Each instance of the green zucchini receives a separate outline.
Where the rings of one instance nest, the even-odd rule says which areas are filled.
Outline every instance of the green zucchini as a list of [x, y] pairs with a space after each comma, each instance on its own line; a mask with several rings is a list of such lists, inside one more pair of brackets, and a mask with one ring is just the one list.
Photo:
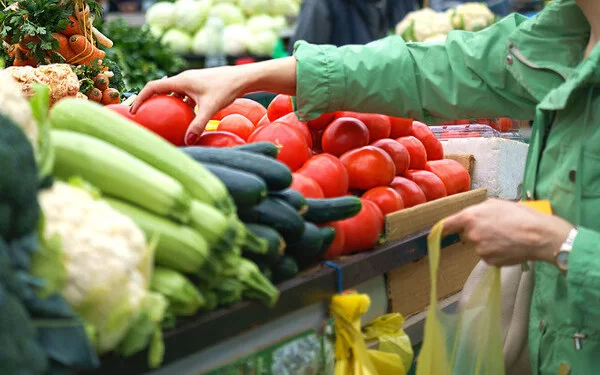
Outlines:
[[336, 232], [335, 228], [327, 226], [319, 228], [323, 241], [321, 252], [324, 254], [326, 253], [333, 242], [335, 238], [336, 234]]
[[199, 147], [183, 147], [181, 150], [200, 163], [210, 163], [228, 167], [248, 172], [253, 174], [264, 180], [267, 186], [270, 191], [277, 191], [285, 189], [291, 185], [292, 179], [292, 175], [290, 170], [286, 165], [266, 156], [227, 148]]
[[292, 256], [300, 265], [305, 266], [310, 264], [318, 260], [322, 254], [323, 242], [323, 237], [319, 228], [315, 225], [305, 221], [305, 229], [303, 235], [298, 241], [288, 243], [286, 249], [286, 254]]
[[273, 281], [277, 283], [287, 280], [294, 277], [298, 274], [299, 270], [298, 265], [294, 259], [291, 256], [283, 255], [276, 265], [271, 268]]
[[238, 215], [241, 220], [246, 223], [262, 224], [273, 228], [279, 232], [286, 241], [295, 241], [301, 238], [304, 231], [304, 219], [297, 213], [295, 209], [280, 199], [272, 198], [267, 198], [258, 205], [250, 208], [243, 207], [238, 209]]
[[297, 212], [301, 215], [307, 212], [308, 206], [305, 197], [297, 191], [291, 189], [287, 189], [277, 192], [270, 192], [268, 196], [280, 199], [296, 209]]
[[361, 210], [362, 206], [360, 199], [353, 196], [343, 196], [343, 197], [323, 199], [306, 199], [308, 206], [308, 211], [304, 214], [304, 218], [312, 223], [321, 224], [349, 218], [355, 216]]
[[279, 148], [274, 144], [270, 142], [258, 142], [254, 143], [250, 143], [234, 147], [233, 149], [241, 151], [259, 154], [272, 158], [276, 158], [279, 152]]
[[283, 254], [286, 245], [285, 242], [279, 233], [274, 229], [265, 225], [255, 224], [246, 224], [247, 231], [258, 237], [268, 242], [268, 248], [265, 254], [258, 254], [247, 251], [242, 252], [244, 256], [258, 264], [264, 264], [270, 267], [278, 261]]
[[259, 255], [263, 255], [267, 254], [270, 249], [270, 244], [268, 240], [260, 236], [249, 230], [245, 224], [244, 232], [245, 230], [245, 240], [242, 247], [242, 253], [251, 253]]
[[255, 175], [247, 172], [224, 166], [208, 163], [201, 163], [205, 167], [224, 183], [229, 193], [232, 197], [237, 207], [244, 206], [252, 206], [261, 202], [267, 195], [267, 187], [264, 181]]

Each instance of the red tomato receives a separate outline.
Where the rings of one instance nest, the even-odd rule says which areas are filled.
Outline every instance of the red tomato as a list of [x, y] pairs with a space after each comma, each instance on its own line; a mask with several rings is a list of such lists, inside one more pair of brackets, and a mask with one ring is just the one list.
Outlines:
[[313, 147], [312, 137], [306, 123], [299, 120], [296, 115], [292, 112], [280, 118], [273, 122], [282, 123], [291, 126], [297, 130], [305, 137], [308, 147], [311, 148]]
[[357, 119], [347, 117], [345, 118], [338, 118], [331, 123], [324, 131], [321, 144], [324, 152], [337, 156], [339, 156], [348, 151], [368, 145], [369, 139], [369, 132], [364, 123]]
[[292, 97], [287, 95], [277, 95], [271, 102], [267, 108], [268, 117], [270, 121], [274, 121], [294, 111], [293, 110]]
[[263, 116], [267, 114], [267, 109], [259, 103], [253, 100], [245, 98], [237, 98], [233, 103], [226, 107], [222, 109], [213, 116], [212, 120], [222, 120], [226, 116], [233, 114], [239, 114], [247, 118], [255, 125], [259, 123]]
[[442, 198], [447, 196], [447, 192], [444, 184], [442, 180], [437, 176], [434, 173], [423, 170], [410, 170], [406, 172], [406, 177], [415, 182], [421, 189], [425, 195], [427, 201], [432, 201], [437, 199]]
[[212, 131], [208, 132], [205, 132], [201, 135], [195, 145], [206, 146], [224, 148], [228, 148], [241, 145], [246, 144], [245, 140], [233, 133], [225, 131]]
[[384, 151], [376, 147], [370, 146], [366, 146], [361, 148], [350, 151], [342, 155], [340, 159], [348, 172], [349, 182], [349, 188], [353, 189], [368, 190], [374, 187], [390, 185], [395, 175], [395, 167], [392, 158]]
[[332, 155], [328, 154], [320, 154], [314, 156], [306, 162], [302, 168], [296, 172], [314, 180], [321, 188], [325, 197], [329, 198], [334, 197], [338, 197], [346, 194], [348, 190], [348, 174], [345, 167], [339, 159]]
[[184, 137], [188, 127], [195, 117], [195, 113], [191, 107], [181, 99], [173, 96], [159, 95], [151, 98], [144, 102], [139, 108], [135, 115], [135, 121], [150, 130], [154, 132], [173, 144], [179, 146], [185, 146]]
[[256, 128], [263, 127], [261, 126], [269, 125], [271, 122], [268, 117], [269, 116], [265, 114], [258, 123], [257, 125], [256, 123]]
[[513, 122], [514, 121], [509, 118], [498, 118], [497, 123], [497, 125], [498, 131], [503, 132], [509, 132], [513, 127]]
[[271, 142], [277, 145], [280, 149], [277, 159], [287, 165], [293, 171], [297, 170], [308, 160], [311, 155], [310, 150], [303, 135], [291, 126], [281, 123], [272, 123], [271, 125], [262, 127], [255, 130], [249, 137], [248, 142], [251, 143], [264, 141]]
[[362, 195], [363, 199], [369, 200], [376, 204], [384, 215], [394, 212], [398, 211], [404, 208], [404, 204], [401, 195], [397, 191], [390, 187], [386, 186], [379, 186], [381, 187], [376, 187], [369, 190]]
[[330, 246], [327, 251], [322, 257], [329, 260], [337, 258], [343, 253], [344, 249], [345, 239], [345, 235], [343, 230], [343, 226], [339, 220], [334, 222], [328, 223], [324, 225], [320, 225], [320, 227], [328, 226], [335, 228], [335, 235], [334, 240]]
[[442, 159], [444, 160], [429, 161], [426, 166], [426, 170], [433, 173], [443, 181], [448, 195], [452, 195], [470, 190], [471, 180], [468, 171], [457, 161], [449, 159]]
[[364, 251], [372, 248], [376, 246], [384, 230], [385, 219], [383, 214], [375, 203], [365, 199], [361, 199], [362, 207], [361, 211], [355, 216], [340, 222], [345, 237], [344, 254], [349, 254]]
[[382, 139], [372, 143], [372, 146], [380, 148], [388, 154], [392, 159], [395, 165], [396, 175], [403, 175], [408, 170], [410, 163], [410, 155], [408, 151], [404, 145], [397, 141], [392, 139]]
[[302, 194], [305, 198], [309, 198], [320, 199], [324, 198], [324, 194], [319, 184], [309, 177], [303, 175], [298, 173], [292, 173], [292, 183], [290, 188]]
[[411, 135], [421, 141], [425, 148], [428, 160], [438, 160], [443, 159], [444, 153], [443, 147], [440, 141], [436, 137], [431, 130], [426, 124], [414, 120]]
[[237, 135], [244, 140], [247, 140], [250, 135], [256, 129], [253, 123], [242, 115], [233, 114], [227, 116], [222, 119], [217, 128], [219, 131], [223, 131], [230, 132]]
[[118, 113], [124, 117], [132, 121], [136, 121], [133, 115], [131, 114], [130, 109], [132, 107], [122, 104], [110, 104], [112, 105], [107, 105], [104, 107]]
[[373, 142], [380, 139], [389, 138], [391, 131], [391, 125], [389, 117], [384, 115], [350, 112], [340, 112], [336, 114], [336, 118], [346, 117], [350, 117], [358, 119], [362, 121], [366, 126], [369, 132], [369, 142]]
[[335, 113], [325, 113], [316, 119], [312, 120], [307, 123], [309, 128], [312, 130], [320, 130], [326, 128], [334, 119]]
[[410, 162], [409, 169], [424, 169], [427, 161], [427, 155], [426, 150], [423, 144], [418, 139], [413, 136], [409, 136], [403, 137], [397, 139], [408, 151], [410, 155]]
[[426, 196], [419, 186], [413, 181], [403, 177], [395, 177], [392, 182], [390, 186], [400, 194], [403, 200], [405, 209], [427, 202]]
[[391, 126], [390, 138], [397, 138], [411, 135], [413, 120], [407, 118], [389, 117]]

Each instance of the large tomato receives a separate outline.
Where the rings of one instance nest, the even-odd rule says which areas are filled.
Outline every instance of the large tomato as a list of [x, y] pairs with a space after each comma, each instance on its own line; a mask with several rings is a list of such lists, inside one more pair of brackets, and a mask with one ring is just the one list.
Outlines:
[[392, 139], [382, 139], [372, 143], [372, 146], [380, 148], [386, 152], [392, 159], [394, 163], [396, 171], [396, 175], [403, 175], [409, 169], [410, 161], [410, 155], [408, 151], [404, 145], [397, 141]]
[[280, 149], [277, 159], [287, 165], [293, 172], [301, 167], [310, 157], [311, 153], [304, 136], [298, 131], [291, 126], [281, 123], [274, 123], [257, 129], [249, 137], [248, 142], [251, 143], [264, 141], [271, 142], [278, 146]]
[[350, 150], [365, 146], [369, 143], [369, 131], [363, 122], [357, 119], [346, 117], [347, 118], [342, 117], [335, 120], [326, 128], [322, 138], [322, 142], [321, 144], [324, 152], [337, 156], [339, 156]]
[[309, 128], [312, 130], [320, 130], [325, 128], [334, 120], [335, 114], [336, 113], [325, 113], [317, 118], [317, 119], [312, 120], [307, 123]]
[[267, 108], [268, 117], [270, 121], [274, 121], [294, 111], [293, 110], [292, 97], [287, 95], [277, 95], [271, 102]]
[[426, 166], [426, 170], [433, 173], [443, 181], [448, 195], [451, 195], [468, 191], [471, 185], [471, 180], [468, 171], [457, 161], [449, 159], [442, 159], [444, 160], [429, 161]]
[[376, 246], [384, 230], [385, 220], [384, 216], [377, 205], [371, 201], [365, 199], [361, 199], [362, 207], [360, 212], [354, 217], [341, 221], [342, 230], [345, 237], [344, 254], [349, 254], [364, 251], [372, 248]]
[[112, 105], [107, 105], [104, 107], [118, 113], [124, 117], [132, 121], [135, 121], [135, 117], [131, 114], [130, 109], [132, 107], [122, 104], [110, 104]]
[[267, 114], [266, 113], [256, 125], [256, 128], [262, 127], [263, 126], [268, 125], [272, 122], [269, 119]]
[[413, 120], [407, 118], [389, 117], [391, 126], [390, 138], [397, 138], [411, 135]]
[[321, 227], [329, 226], [335, 229], [335, 235], [334, 240], [330, 246], [327, 251], [322, 257], [329, 260], [337, 258], [343, 253], [344, 249], [345, 239], [345, 235], [343, 230], [343, 226], [340, 221], [334, 221], [336, 222], [331, 222], [324, 225], [318, 225]]
[[330, 198], [345, 195], [348, 191], [348, 174], [345, 167], [339, 159], [332, 155], [328, 154], [320, 154], [312, 157], [297, 172], [314, 180], [321, 188], [325, 197]]
[[299, 120], [294, 112], [287, 114], [273, 122], [282, 123], [291, 126], [297, 130], [305, 137], [308, 147], [312, 148], [313, 145], [312, 136], [308, 128], [306, 123]]
[[219, 131], [223, 131], [230, 132], [237, 135], [242, 139], [247, 140], [250, 135], [256, 129], [253, 123], [242, 115], [233, 114], [225, 117], [221, 120], [217, 128]]
[[348, 172], [349, 182], [349, 189], [369, 190], [374, 187], [390, 185], [395, 175], [395, 167], [392, 159], [384, 150], [371, 146], [366, 146], [361, 148], [350, 151], [342, 155], [340, 159]]
[[368, 142], [373, 142], [380, 139], [389, 138], [391, 131], [391, 125], [389, 117], [384, 115], [376, 114], [361, 113], [351, 112], [339, 112], [336, 114], [336, 118], [346, 117], [350, 117], [358, 119], [362, 121], [366, 126], [369, 131], [370, 138]]
[[237, 98], [233, 103], [226, 107], [222, 109], [213, 116], [212, 120], [222, 120], [226, 116], [233, 114], [239, 114], [245, 117], [251, 121], [256, 126], [267, 112], [267, 109], [259, 103], [253, 100], [245, 98]]
[[397, 139], [408, 151], [410, 155], [410, 162], [409, 169], [424, 169], [427, 161], [427, 155], [426, 150], [423, 144], [418, 139], [413, 136], [409, 136], [403, 137]]
[[151, 98], [147, 100], [140, 106], [135, 115], [135, 121], [150, 130], [154, 132], [173, 144], [179, 146], [185, 145], [184, 138], [188, 127], [194, 118], [195, 114], [192, 108], [181, 99], [173, 96], [159, 95]]
[[498, 118], [497, 123], [497, 130], [501, 132], [509, 132], [513, 127], [513, 122], [514, 121], [509, 118]]
[[414, 120], [411, 135], [420, 140], [426, 150], [427, 158], [429, 160], [438, 160], [443, 159], [444, 153], [443, 147], [441, 143], [426, 124]]
[[437, 199], [442, 198], [447, 196], [447, 192], [444, 184], [442, 180], [437, 176], [433, 173], [425, 170], [410, 170], [406, 172], [406, 177], [415, 182], [421, 189], [425, 195], [427, 201], [432, 201]]
[[404, 206], [405, 208], [409, 208], [427, 202], [426, 196], [419, 186], [414, 182], [404, 177], [398, 177], [400, 176], [394, 178], [390, 186], [400, 194], [403, 200]]
[[204, 146], [217, 147], [224, 148], [228, 148], [246, 144], [245, 140], [233, 133], [225, 131], [212, 131], [208, 132], [205, 132], [201, 135], [195, 145]]
[[379, 208], [384, 215], [394, 212], [398, 211], [404, 208], [404, 204], [401, 195], [397, 191], [390, 187], [386, 186], [379, 186], [381, 187], [376, 187], [369, 190], [362, 195], [362, 198], [374, 202]]
[[306, 198], [320, 199], [324, 198], [324, 194], [321, 188], [318, 183], [311, 178], [298, 173], [292, 173], [292, 183], [290, 188], [300, 193]]

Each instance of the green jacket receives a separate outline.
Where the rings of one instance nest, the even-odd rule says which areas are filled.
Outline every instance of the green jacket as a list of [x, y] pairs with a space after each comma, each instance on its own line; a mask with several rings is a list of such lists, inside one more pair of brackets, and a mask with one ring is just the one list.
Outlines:
[[529, 343], [533, 372], [537, 374], [557, 374], [560, 364], [567, 364], [574, 375], [600, 374], [600, 45], [596, 46], [589, 58], [582, 60], [590, 32], [589, 24], [573, 0], [555, 0], [531, 21], [515, 13], [479, 33], [452, 31], [445, 43], [404, 43], [400, 37], [391, 37], [363, 46], [349, 46], [338, 48], [298, 43], [295, 52], [297, 62], [297, 112], [306, 121], [322, 113], [343, 109], [410, 117], [434, 124], [447, 119], [493, 117], [535, 119], [524, 182], [523, 199], [549, 199], [557, 215], [580, 227], [571, 255], [568, 274], [563, 274], [552, 264], [536, 263], [536, 281], [530, 317]]

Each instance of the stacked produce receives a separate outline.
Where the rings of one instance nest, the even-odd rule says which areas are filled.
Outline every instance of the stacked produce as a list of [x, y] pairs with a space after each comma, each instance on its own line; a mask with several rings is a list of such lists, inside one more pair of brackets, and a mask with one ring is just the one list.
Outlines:
[[[289, 25], [286, 17], [295, 17], [299, 12], [299, 0], [229, 0], [225, 1], [209, 0], [178, 0], [173, 3], [164, 1], [158, 2], [149, 9], [146, 14], [146, 22], [156, 34], [160, 35], [164, 33], [163, 41], [178, 54], [188, 54], [205, 55], [211, 43], [223, 43], [223, 49], [227, 55], [236, 56], [247, 54], [262, 56], [271, 56], [281, 31]], [[206, 22], [211, 15], [219, 17], [225, 25], [223, 41], [216, 40], [208, 34], [205, 28]]]
[[436, 41], [444, 41], [449, 33], [453, 30], [478, 31], [490, 26], [497, 19], [485, 3], [472, 2], [458, 5], [454, 8], [449, 9], [445, 12], [437, 12], [429, 8], [426, 8], [408, 13], [401, 22], [396, 25], [396, 34], [401, 36], [407, 41], [421, 42]]

